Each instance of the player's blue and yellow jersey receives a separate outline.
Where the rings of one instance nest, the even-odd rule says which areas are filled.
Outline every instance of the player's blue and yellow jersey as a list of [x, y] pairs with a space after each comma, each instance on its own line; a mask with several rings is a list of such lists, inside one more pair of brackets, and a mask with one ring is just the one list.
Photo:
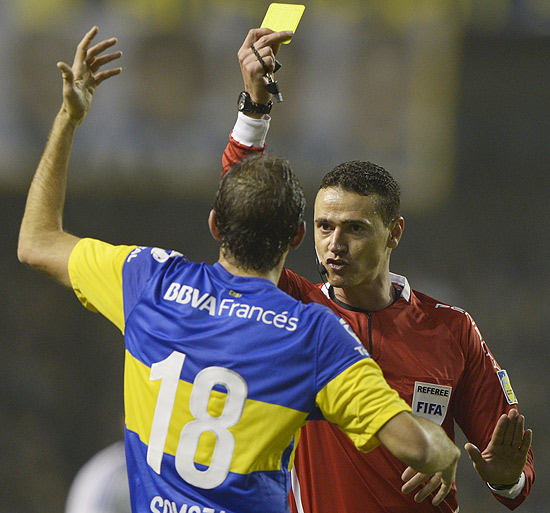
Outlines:
[[69, 269], [73, 289], [84, 305], [105, 315], [124, 332], [126, 348], [125, 385], [126, 449], [133, 512], [164, 513], [279, 513], [288, 511], [289, 469], [292, 464], [298, 429], [310, 418], [325, 418], [338, 424], [363, 452], [379, 445], [374, 433], [395, 414], [411, 410], [383, 380], [382, 373], [344, 321], [320, 305], [297, 302], [266, 279], [235, 277], [218, 264], [210, 265], [190, 262], [179, 253], [146, 247], [114, 246], [92, 239], [81, 239], [71, 254]]

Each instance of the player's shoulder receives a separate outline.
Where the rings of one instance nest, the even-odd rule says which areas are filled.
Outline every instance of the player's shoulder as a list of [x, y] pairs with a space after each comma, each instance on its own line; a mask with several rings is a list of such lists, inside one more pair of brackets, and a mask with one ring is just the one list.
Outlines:
[[137, 246], [128, 254], [123, 264], [123, 279], [127, 287], [130, 286], [144, 286], [149, 280], [154, 279], [161, 280], [168, 279], [172, 276], [179, 275], [186, 270], [190, 270], [190, 266], [194, 265], [180, 252], [173, 250], [167, 250], [157, 247]]
[[187, 263], [188, 259], [180, 252], [173, 250], [167, 250], [162, 248], [143, 246], [137, 246], [127, 255], [126, 263], [152, 263], [163, 264], [172, 260], [181, 262], [182, 263]]

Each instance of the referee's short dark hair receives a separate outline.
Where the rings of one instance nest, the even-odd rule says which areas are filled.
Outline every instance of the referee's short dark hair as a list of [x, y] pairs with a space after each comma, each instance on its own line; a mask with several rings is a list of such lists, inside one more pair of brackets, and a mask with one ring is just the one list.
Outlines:
[[287, 159], [274, 156], [257, 154], [237, 163], [226, 173], [219, 186], [214, 205], [216, 223], [223, 253], [232, 255], [239, 267], [265, 272], [276, 266], [294, 238], [297, 234], [305, 213], [305, 195]]
[[369, 161], [360, 161], [356, 160], [343, 163], [337, 166], [322, 179], [319, 190], [330, 188], [340, 188], [366, 196], [373, 194], [377, 195], [377, 206], [383, 222], [387, 226], [400, 215], [400, 187], [394, 178], [384, 168]]

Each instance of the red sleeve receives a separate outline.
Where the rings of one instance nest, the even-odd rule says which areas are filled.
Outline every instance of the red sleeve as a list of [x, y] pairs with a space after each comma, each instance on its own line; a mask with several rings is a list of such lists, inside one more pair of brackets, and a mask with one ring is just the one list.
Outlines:
[[[460, 330], [463, 335], [461, 339], [466, 356], [464, 374], [457, 390], [457, 396], [454, 401], [454, 413], [455, 419], [469, 441], [479, 447], [482, 452], [489, 442], [495, 425], [502, 414], [518, 406], [508, 403], [497, 373], [501, 368], [491, 353], [474, 321], [469, 314], [465, 314], [465, 320]], [[524, 470], [526, 481], [522, 490], [516, 498], [510, 499], [494, 494], [496, 499], [510, 509], [514, 509], [522, 503], [529, 494], [535, 479], [532, 448], [530, 449]]]
[[236, 141], [230, 133], [229, 142], [224, 151], [222, 158], [222, 177], [236, 163], [255, 153], [263, 153], [264, 148], [259, 147], [247, 146]]

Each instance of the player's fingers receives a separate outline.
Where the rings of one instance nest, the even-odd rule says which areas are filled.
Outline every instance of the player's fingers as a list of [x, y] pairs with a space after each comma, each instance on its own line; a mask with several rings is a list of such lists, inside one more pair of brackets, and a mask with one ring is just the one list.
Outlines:
[[105, 80], [113, 76], [117, 75], [121, 73], [122, 69], [121, 67], [113, 69], [104, 71], [103, 71], [95, 75], [95, 81], [96, 85], [98, 85]]
[[410, 476], [401, 489], [403, 494], [407, 494], [418, 488], [418, 487], [422, 485], [430, 478], [430, 474], [416, 473], [411, 477]]
[[441, 479], [439, 475], [434, 475], [423, 487], [414, 497], [415, 502], [419, 503], [423, 501], [434, 491], [441, 485]]
[[58, 69], [60, 69], [62, 73], [63, 79], [69, 83], [72, 84], [74, 83], [74, 75], [70, 66], [63, 62], [58, 62], [57, 65]]
[[401, 476], [402, 481], [407, 481], [417, 474], [417, 471], [411, 467], [407, 467]]
[[112, 37], [101, 42], [88, 49], [86, 53], [86, 59], [87, 61], [96, 57], [107, 49], [115, 45], [118, 41], [116, 37]]
[[441, 486], [438, 491], [437, 493], [432, 500], [432, 505], [434, 506], [438, 506], [450, 492], [452, 488], [452, 484], [442, 482]]
[[122, 56], [122, 52], [118, 51], [119, 52], [114, 52], [97, 58], [91, 63], [90, 68], [94, 74], [102, 66], [119, 58]]
[[98, 32], [98, 27], [94, 25], [86, 34], [80, 42], [77, 47], [77, 51], [76, 51], [73, 65], [81, 63], [85, 61], [89, 45]]

